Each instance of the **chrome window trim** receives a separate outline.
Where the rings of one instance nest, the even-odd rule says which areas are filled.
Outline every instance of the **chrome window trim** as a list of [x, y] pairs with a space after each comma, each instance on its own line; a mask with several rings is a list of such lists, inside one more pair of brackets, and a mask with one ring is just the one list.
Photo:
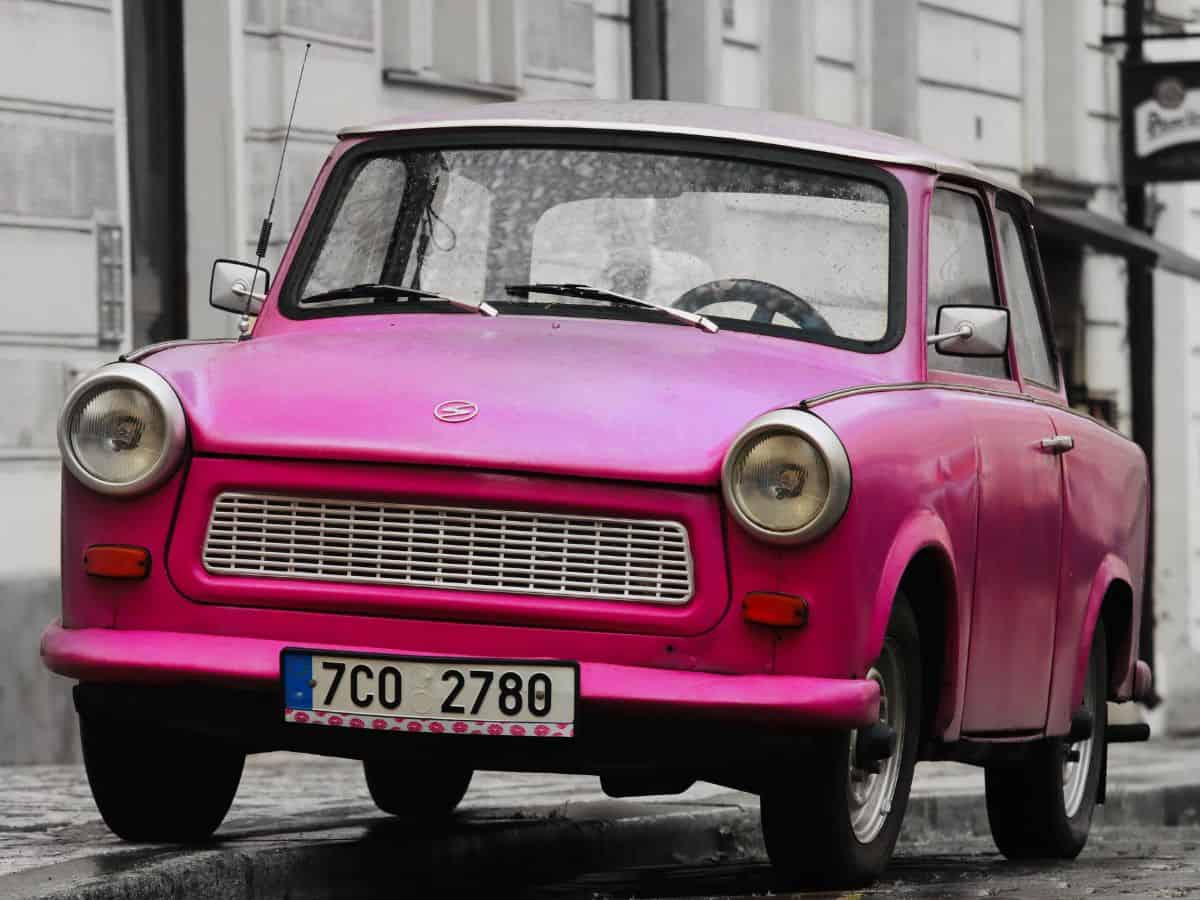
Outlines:
[[[688, 604], [695, 595], [694, 560], [687, 527], [678, 521], [600, 516], [584, 513], [486, 508], [232, 490], [221, 492], [213, 501], [203, 545], [201, 565], [211, 575], [408, 587], [676, 606]], [[214, 528], [229, 529], [218, 517], [223, 503], [249, 502], [293, 504], [288, 522], [276, 524], [280, 536], [271, 550], [260, 537], [251, 536], [248, 555], [258, 552], [262, 561], [255, 565], [237, 565], [236, 537], [214, 538]], [[348, 523], [329, 526], [334, 535], [327, 538], [323, 525], [320, 534], [295, 537], [296, 504], [332, 509], [346, 518]], [[587, 538], [570, 536], [556, 543], [551, 533], [544, 552], [536, 547], [538, 527], [548, 530], [593, 527], [598, 532], [590, 550], [568, 544]], [[593, 584], [614, 580], [616, 575], [601, 575], [599, 571], [624, 571], [625, 591], [583, 590], [585, 555], [591, 559]], [[529, 568], [514, 567], [506, 574], [501, 556], [509, 542], [528, 543]], [[386, 541], [393, 555], [409, 554], [404, 562], [409, 574], [398, 578], [382, 574], [383, 560], [378, 558]], [[536, 553], [563, 561], [569, 552], [578, 558], [573, 576], [565, 564], [559, 574], [537, 568]], [[635, 550], [642, 558], [627, 553], [620, 563], [621, 537], [612, 533], [602, 536], [609, 545], [600, 544], [599, 528], [625, 529], [625, 540], [641, 542]], [[414, 537], [417, 516], [442, 518], [441, 525], [420, 524], [423, 531], [437, 532], [436, 549], [429, 549], [430, 534], [423, 534], [420, 546]], [[459, 545], [470, 545], [471, 559], [464, 561], [445, 547], [446, 532], [456, 532]], [[407, 533], [399, 524], [384, 538], [383, 515], [409, 518]], [[371, 568], [357, 557], [376, 555], [375, 574], [351, 574], [352, 567]], [[264, 512], [251, 528], [265, 534], [269, 520], [285, 514]], [[475, 547], [489, 541], [494, 558], [474, 558]], [[294, 571], [298, 557], [300, 566], [346, 570], [342, 572]], [[663, 570], [663, 553], [674, 555], [669, 565], [683, 568], [682, 573]], [[437, 567], [438, 577], [419, 577], [412, 569]], [[356, 531], [362, 534], [364, 548], [349, 552]], [[471, 524], [445, 523], [445, 516], [470, 518]], [[671, 543], [660, 536], [655, 549], [651, 530], [671, 537]], [[527, 580], [531, 586], [521, 589], [505, 582]], [[393, 570], [404, 571], [399, 560], [388, 562]], [[363, 522], [353, 519], [356, 508], [363, 511]], [[534, 583], [559, 581], [557, 589]], [[502, 519], [498, 536], [491, 520]], [[281, 559], [271, 564], [264, 560], [269, 554]], [[224, 565], [215, 561], [220, 555], [230, 558]], [[369, 517], [376, 517], [376, 527], [370, 531]], [[524, 539], [532, 522], [533, 539]], [[633, 593], [630, 584], [646, 586]], [[658, 576], [649, 565], [656, 561]], [[479, 525], [476, 516], [489, 520]], [[498, 574], [485, 571], [498, 566]], [[615, 552], [612, 561], [602, 558]]]
[[[119, 362], [109, 364], [83, 378], [68, 395], [59, 417], [57, 433], [60, 452], [65, 466], [76, 479], [92, 490], [114, 496], [129, 496], [149, 491], [167, 479], [181, 461], [186, 442], [186, 417], [179, 399], [167, 381], [153, 369], [134, 363]], [[85, 468], [75, 455], [69, 431], [70, 422], [79, 404], [101, 388], [121, 386], [137, 388], [149, 395], [163, 413], [167, 435], [167, 445], [155, 464], [141, 476], [129, 482], [113, 482], [97, 477]]]
[[[849, 459], [844, 447], [830, 426], [814, 414], [798, 409], [779, 409], [759, 417], [744, 428], [734, 440], [726, 454], [721, 471], [722, 494], [726, 504], [742, 527], [756, 538], [768, 543], [788, 545], [811, 541], [823, 536], [837, 524], [847, 508], [851, 492], [852, 476]], [[748, 441], [767, 432], [790, 432], [805, 437], [821, 455], [829, 471], [829, 494], [817, 515], [801, 528], [785, 532], [770, 530], [753, 521], [739, 506], [733, 493], [731, 476], [734, 463]]]

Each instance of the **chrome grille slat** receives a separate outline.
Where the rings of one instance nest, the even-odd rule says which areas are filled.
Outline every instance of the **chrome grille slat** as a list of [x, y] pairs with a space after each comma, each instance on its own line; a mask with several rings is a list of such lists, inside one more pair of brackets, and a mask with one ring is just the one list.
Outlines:
[[[411, 547], [410, 541], [380, 540], [362, 541], [355, 545], [346, 540], [338, 540], [322, 542], [306, 540], [302, 541], [293, 540], [287, 543], [289, 551], [307, 551], [321, 553], [332, 545], [351, 553], [361, 553], [358, 547], [368, 543], [372, 549], [371, 553], [398, 553], [403, 551], [388, 548], [403, 548], [404, 553]], [[563, 550], [558, 555], [565, 559], [587, 559], [597, 563], [614, 561], [623, 564], [627, 561], [650, 562], [657, 560], [660, 567], [687, 567], [686, 556], [672, 554], [664, 558], [641, 553], [622, 554], [610, 552], [602, 553], [598, 552], [582, 553], [577, 550]], [[239, 538], [209, 538], [207, 545], [209, 549], [236, 548], [243, 544]], [[497, 553], [506, 550], [511, 554], [514, 547], [497, 544], [471, 545], [476, 553]], [[531, 551], [525, 550], [525, 555], [531, 555]], [[438, 555], [425, 552], [425, 556]]]
[[[576, 541], [590, 545], [596, 541], [622, 547], [630, 545], [658, 549], [660, 545], [657, 538], [610, 534], [597, 532], [591, 541], [584, 541], [585, 535], [580, 531], [566, 531], [567, 537], [566, 542]], [[364, 526], [356, 523], [353, 528], [349, 526], [333, 526], [285, 525], [281, 523], [263, 526], [269, 530], [276, 530], [287, 533], [343, 534], [349, 535], [352, 529], [357, 533], [364, 532]], [[473, 534], [484, 539], [532, 543], [534, 538], [513, 537], [510, 528], [477, 527]], [[470, 536], [472, 532], [469, 527], [454, 525], [441, 526], [432, 523], [419, 525], [415, 530], [426, 530]], [[214, 528], [219, 533], [236, 531], [236, 526], [220, 525]], [[373, 530], [380, 531], [389, 523], [382, 523]], [[410, 523], [396, 523], [412, 528]], [[677, 548], [676, 553], [683, 554]]]
[[[271, 560], [272, 565], [284, 560], [295, 566], [330, 565], [330, 559], [317, 553], [308, 553], [303, 556], [289, 557], [287, 553], [269, 551], [264, 553], [254, 553], [252, 557], [245, 553], [219, 553], [209, 554], [216, 564], [214, 568], [227, 568], [216, 560], [241, 559], [256, 559]], [[427, 562], [417, 564], [412, 568], [435, 568], [439, 565], [445, 565], [447, 569], [466, 564], [485, 575], [489, 568], [499, 570], [499, 565], [488, 566], [478, 560], [465, 562], [449, 553], [425, 553], [418, 558]], [[595, 577], [604, 577], [610, 572], [621, 575], [623, 581], [657, 583], [662, 579], [660, 575], [634, 575], [626, 566], [609, 565], [605, 566], [586, 566], [587, 570], [595, 573]], [[562, 571], [563, 577], [573, 570], [584, 569], [582, 565], [574, 563], [546, 563], [532, 563], [529, 570], [536, 573], [541, 570], [557, 572]], [[367, 552], [344, 557], [344, 565], [357, 565], [372, 557]], [[375, 568], [399, 569], [396, 565], [384, 565], [384, 560], [376, 560]], [[669, 570], [666, 574], [685, 576], [687, 570]]]
[[[567, 539], [556, 542], [567, 549], [577, 547], [590, 553], [594, 550], [628, 551], [615, 554], [623, 559], [628, 555], [640, 554], [653, 558], [664, 556], [685, 559], [687, 551], [662, 549], [661, 541], [645, 541], [633, 539], [626, 545], [615, 542], [587, 541], [576, 539]], [[533, 541], [520, 538], [502, 537], [479, 537], [469, 542], [474, 546], [486, 545], [505, 546], [524, 546], [532, 548]], [[311, 534], [301, 529], [298, 536], [318, 546], [323, 546], [331, 542], [349, 544], [354, 542], [347, 528], [345, 536]], [[214, 540], [236, 541], [236, 530], [224, 527], [212, 527], [210, 533]], [[298, 533], [279, 526], [270, 526], [261, 530], [267, 535], [276, 534], [285, 535]], [[355, 533], [361, 537], [384, 533], [382, 529], [369, 531], [361, 527]], [[385, 545], [405, 544], [408, 540], [394, 540], [378, 538]]]
[[329, 499], [225, 491], [214, 502], [205, 539], [203, 565], [212, 574], [376, 584], [403, 585], [666, 604], [685, 604], [693, 595], [693, 568], [687, 529], [677, 522]]

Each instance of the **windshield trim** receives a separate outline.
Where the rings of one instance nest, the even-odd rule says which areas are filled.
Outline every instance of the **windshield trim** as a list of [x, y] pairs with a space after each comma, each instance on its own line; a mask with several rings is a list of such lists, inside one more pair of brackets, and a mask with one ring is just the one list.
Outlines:
[[[606, 149], [738, 160], [851, 177], [879, 186], [888, 194], [889, 206], [888, 287], [887, 322], [883, 336], [871, 342], [710, 315], [725, 330], [747, 332], [873, 354], [887, 352], [897, 346], [905, 334], [908, 230], [908, 197], [898, 178], [877, 164], [797, 150], [734, 141], [665, 134], [615, 134], [602, 129], [588, 130], [525, 129], [501, 127], [449, 133], [444, 129], [367, 138], [346, 150], [334, 165], [282, 283], [278, 300], [279, 310], [286, 319], [303, 320], [361, 315], [393, 315], [401, 311], [386, 305], [314, 308], [301, 308], [299, 290], [306, 281], [334, 219], [341, 198], [359, 164], [369, 158], [402, 152], [441, 149], [459, 150], [528, 147], [574, 149]], [[674, 320], [656, 311], [624, 306], [583, 306], [587, 317], [661, 323]], [[567, 309], [564, 305], [510, 304], [499, 298], [488, 301], [508, 315], [519, 305], [526, 314], [559, 316]], [[407, 312], [439, 313], [425, 304], [414, 304]]]

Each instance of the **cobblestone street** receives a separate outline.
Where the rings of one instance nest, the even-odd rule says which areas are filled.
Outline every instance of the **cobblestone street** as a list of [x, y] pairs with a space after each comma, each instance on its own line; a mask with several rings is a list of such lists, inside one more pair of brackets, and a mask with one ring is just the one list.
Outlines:
[[[885, 877], [863, 895], [922, 898], [993, 897], [1046, 898], [1102, 897], [1189, 898], [1200, 894], [1200, 828], [1102, 829], [1093, 833], [1081, 858], [1070, 864], [1008, 863], [986, 837], [914, 841], [901, 846]], [[783, 898], [794, 896], [843, 897], [847, 894], [794, 893], [778, 889], [768, 865], [755, 862], [735, 864], [651, 867], [632, 872], [593, 873], [572, 881], [533, 889], [526, 896], [540, 900], [634, 898], [750, 897], [768, 895]]]
[[[365, 872], [365, 896], [380, 888], [371, 872], [404, 856], [413, 881], [432, 876], [442, 858], [460, 867], [458, 890], [473, 892], [473, 877], [505, 878], [513, 891], [541, 896], [686, 896], [771, 890], [770, 874], [762, 863], [756, 797], [701, 783], [681, 796], [622, 801], [605, 798], [594, 778], [478, 773], [453, 826], [444, 833], [405, 829], [373, 807], [357, 762], [279, 753], [250, 758], [234, 805], [212, 846], [185, 848], [123, 844], [110, 834], [96, 813], [81, 766], [19, 766], [0, 769], [0, 897], [155, 896], [135, 893], [150, 871], [155, 884], [225, 886], [228, 867], [241, 864], [263, 883], [262, 872], [318, 870], [340, 866]], [[1015, 891], [1023, 896], [1075, 896], [1075, 879], [1086, 873], [1078, 892], [1104, 896], [1133, 885], [1162, 896], [1190, 896], [1200, 890], [1196, 872], [1200, 801], [1200, 740], [1112, 746], [1108, 805], [1098, 812], [1096, 834], [1080, 863], [1064, 869], [1006, 864], [988, 837], [980, 770], [954, 764], [919, 765], [904, 833], [885, 889], [917, 896], [942, 896], [937, 892]], [[319, 878], [301, 896], [322, 897]], [[568, 879], [551, 887], [535, 887], [560, 877]]]

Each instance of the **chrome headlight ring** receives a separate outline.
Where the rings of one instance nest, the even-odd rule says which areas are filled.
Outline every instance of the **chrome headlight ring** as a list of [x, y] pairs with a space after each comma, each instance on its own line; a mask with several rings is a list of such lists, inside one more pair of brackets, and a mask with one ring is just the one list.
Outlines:
[[[169, 477], [181, 460], [186, 444], [186, 418], [181, 402], [169, 384], [161, 375], [142, 365], [127, 363], [116, 363], [107, 365], [83, 378], [72, 390], [65, 401], [58, 423], [58, 442], [64, 465], [78, 481], [97, 492], [115, 496], [128, 496], [143, 493], [156, 487]], [[141, 394], [160, 417], [163, 436], [161, 449], [151, 463], [129, 480], [115, 480], [107, 479], [88, 468], [77, 449], [74, 429], [79, 412], [88, 404], [109, 390], [131, 390]]]
[[[813, 414], [795, 409], [783, 409], [770, 412], [754, 420], [738, 434], [726, 454], [722, 467], [722, 493], [728, 507], [741, 526], [754, 537], [765, 542], [780, 545], [793, 545], [817, 539], [833, 528], [845, 513], [851, 493], [851, 467], [845, 448], [832, 429], [822, 420]], [[828, 489], [823, 501], [812, 517], [792, 528], [780, 530], [765, 526], [746, 509], [739, 497], [737, 479], [746, 454], [766, 439], [775, 436], [798, 437], [809, 446], [824, 465]]]

